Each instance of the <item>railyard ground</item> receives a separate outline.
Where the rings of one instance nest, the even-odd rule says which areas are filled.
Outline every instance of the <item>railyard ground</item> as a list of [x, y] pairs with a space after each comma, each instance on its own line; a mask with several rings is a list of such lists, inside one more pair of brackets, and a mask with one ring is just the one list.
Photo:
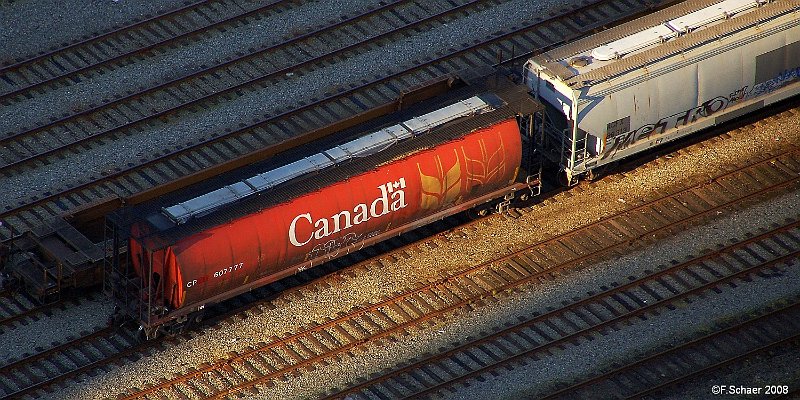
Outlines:
[[[96, 399], [113, 397], [131, 387], [140, 387], [254, 344], [296, 330], [309, 322], [319, 321], [423, 281], [570, 230], [627, 207], [655, 191], [666, 192], [707, 180], [726, 167], [757, 158], [769, 151], [800, 145], [800, 112], [788, 117], [768, 119], [752, 128], [740, 129], [714, 145], [696, 146], [622, 175], [613, 175], [597, 183], [567, 192], [538, 205], [518, 220], [496, 216], [476, 230], [456, 230], [448, 234], [449, 242], [438, 241], [437, 249], [422, 248], [410, 258], [386, 263], [350, 277], [338, 273], [321, 279], [304, 290], [302, 300], [285, 294], [275, 301], [280, 307], [217, 329], [209, 329], [192, 340], [112, 370], [100, 372], [48, 395], [54, 399]], [[331, 387], [344, 387], [350, 382], [396, 364], [488, 330], [512, 317], [542, 310], [594, 290], [602, 282], [618, 282], [642, 274], [644, 269], [686, 256], [789, 217], [800, 218], [800, 193], [794, 192], [753, 207], [721, 216], [719, 220], [636, 250], [626, 257], [601, 263], [549, 284], [535, 285], [502, 301], [454, 318], [380, 349], [368, 346], [364, 352], [276, 385], [260, 394], [261, 398], [310, 398]], [[448, 395], [453, 398], [516, 398], [535, 395], [539, 387], [604, 364], [624, 352], [630, 352], [678, 336], [707, 328], [714, 320], [733, 317], [800, 292], [800, 273], [794, 265], [778, 277], [756, 279], [680, 309], [618, 331], [601, 342], [583, 343], [528, 366]], [[156, 11], [171, 3], [167, 1], [137, 2], [122, 0], [64, 1], [44, 0], [35, 1], [9, 1], [0, 3], [0, 42], [9, 53], [25, 54], [127, 19], [129, 15]], [[794, 354], [755, 359], [724, 376], [685, 385], [673, 398], [706, 398], [711, 384], [800, 384], [797, 368], [799, 350]], [[0, 357], [49, 344], [54, 318], [63, 332], [77, 332], [105, 322], [111, 307], [100, 299], [37, 325], [0, 334], [0, 342], [14, 344], [3, 348]], [[318, 2], [331, 7], [351, 7], [359, 2]], [[75, 97], [69, 101], [82, 102], [88, 99]]]
[[[476, 230], [457, 229], [447, 234], [449, 241], [438, 241], [436, 249], [421, 248], [408, 259], [386, 262], [350, 276], [333, 273], [304, 289], [302, 299], [287, 294], [274, 301], [278, 307], [218, 329], [212, 329], [188, 342], [83, 381], [59, 394], [74, 399], [111, 397], [132, 386], [141, 387], [170, 374], [163, 371], [181, 372], [278, 335], [293, 332], [312, 321], [319, 321], [423, 281], [491, 258], [594, 221], [652, 195], [653, 191], [668, 192], [703, 182], [732, 166], [763, 157], [765, 153], [800, 145], [800, 112], [794, 111], [783, 117], [772, 117], [751, 127], [735, 130], [714, 144], [700, 144], [661, 158], [632, 171], [611, 176], [578, 190], [568, 191], [538, 205], [518, 220], [496, 215]], [[344, 387], [358, 377], [365, 377], [471, 336], [476, 337], [518, 315], [539, 312], [597, 288], [604, 282], [622, 282], [658, 265], [697, 254], [731, 238], [741, 238], [788, 217], [800, 218], [800, 193], [793, 192], [741, 211], [723, 215], [712, 223], [688, 229], [678, 235], [641, 248], [626, 257], [608, 261], [547, 284], [536, 285], [503, 301], [452, 319], [383, 347], [366, 346], [366, 351], [286, 381], [262, 393], [263, 398], [312, 398], [330, 387]], [[585, 343], [483, 383], [460, 389], [450, 398], [511, 398], [536, 392], [540, 386], [613, 360], [622, 351], [631, 351], [710, 327], [716, 318], [727, 318], [766, 306], [773, 301], [800, 293], [800, 271], [794, 267], [786, 267], [784, 275], [768, 279], [760, 278], [669, 313], [615, 332], [604, 341]], [[693, 393], [703, 398], [702, 385], [674, 395], [678, 398]], [[798, 376], [784, 373], [777, 379], [796, 384]], [[770, 379], [764, 371], [750, 376], [756, 381]], [[792, 356], [780, 356], [774, 362], [792, 363]]]

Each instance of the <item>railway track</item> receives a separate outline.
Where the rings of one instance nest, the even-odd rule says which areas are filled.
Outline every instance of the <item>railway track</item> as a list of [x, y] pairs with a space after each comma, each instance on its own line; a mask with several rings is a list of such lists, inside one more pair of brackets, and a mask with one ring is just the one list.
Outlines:
[[204, 365], [150, 387], [125, 393], [124, 399], [194, 396], [220, 398], [268, 388], [275, 381], [320, 365], [333, 358], [346, 356], [362, 346], [381, 343], [426, 327], [453, 314], [472, 309], [525, 285], [551, 279], [568, 271], [630, 250], [631, 245], [657, 239], [686, 226], [714, 216], [719, 211], [742, 206], [763, 197], [796, 189], [800, 179], [800, 150], [790, 150], [742, 169], [730, 172], [707, 183], [647, 202], [635, 208], [484, 264], [474, 266], [436, 281], [428, 282], [379, 302], [364, 305], [334, 319], [306, 327], [299, 331], [243, 351], [232, 353], [225, 359]]
[[264, 14], [281, 13], [294, 6], [291, 2], [283, 0], [273, 0], [251, 10], [242, 9], [239, 3], [229, 0], [195, 0], [166, 13], [145, 18], [115, 29], [22, 59], [0, 67], [0, 104], [9, 105], [52, 88], [73, 85], [125, 66], [132, 62], [142, 62], [132, 57], [137, 56], [146, 58], [147, 52], [158, 51], [172, 45], [182, 45], [187, 40], [200, 40], [199, 35], [213, 29], [225, 30], [235, 27], [237, 23], [248, 23], [247, 18], [257, 19], [264, 18]]
[[[603, 291], [555, 310], [511, 323], [496, 332], [460, 345], [436, 355], [413, 363], [328, 397], [339, 398], [349, 395], [353, 398], [425, 398], [454, 385], [468, 382], [518, 365], [528, 359], [551, 354], [561, 346], [599, 337], [628, 321], [643, 318], [733, 282], [755, 274], [775, 272], [787, 265], [797, 267], [800, 254], [800, 222], [792, 221], [784, 226], [675, 265], [666, 267], [655, 273]], [[654, 377], [665, 378], [663, 365], [684, 367], [682, 371], [670, 371], [684, 376], [700, 371], [703, 362], [710, 361], [696, 356], [684, 358], [684, 363], [652, 364], [648, 374], [638, 374], [639, 379], [623, 379], [610, 372], [601, 376], [606, 380], [617, 382], [636, 382], [642, 388], [657, 388]], [[601, 378], [597, 378], [538, 398], [582, 398], [595, 397], [618, 398], [637, 397], [646, 394], [630, 388], [604, 391], [592, 384]], [[793, 337], [800, 333], [800, 325], [796, 321], [783, 327], [792, 327]], [[791, 307], [794, 316], [800, 311], [800, 298]], [[637, 363], [615, 371], [626, 370], [642, 363]], [[775, 339], [775, 336], [764, 335], [761, 339]], [[761, 317], [747, 323], [763, 322]], [[585, 391], [574, 391], [579, 387], [585, 387]], [[726, 353], [720, 352], [720, 358], [725, 359]], [[685, 345], [695, 344], [696, 340]], [[693, 359], [698, 363], [687, 362]]]
[[108, 365], [129, 355], [140, 352], [154, 345], [149, 343], [141, 344], [138, 339], [136, 331], [112, 326], [85, 333], [78, 338], [70, 338], [43, 351], [0, 366], [0, 396], [7, 398], [18, 398], [28, 395], [32, 395], [54, 384], [79, 375], [102, 365]]
[[[138, 16], [134, 17], [129, 21], [117, 27], [109, 28], [103, 31], [86, 34], [81, 39], [75, 39], [68, 43], [63, 42], [46, 50], [41, 50], [37, 53], [24, 56], [18, 56], [6, 60], [0, 61], [0, 73], [11, 70], [14, 70], [36, 62], [40, 62], [45, 59], [54, 55], [62, 54], [70, 49], [74, 49], [98, 41], [108, 40], [121, 33], [140, 28], [151, 22], [164, 18], [168, 18], [173, 15], [182, 13], [197, 6], [208, 2], [208, 0], [196, 0], [194, 1], [186, 1], [172, 9], [163, 10], [163, 14], [147, 15], [142, 19]], [[105, 44], [110, 46], [110, 42]]]
[[[0, 213], [0, 217], [20, 231], [31, 228], [44, 218], [69, 213], [73, 210], [100, 204], [110, 204], [123, 197], [135, 203], [233, 169], [261, 160], [292, 147], [299, 146], [378, 115], [389, 112], [402, 104], [402, 95], [407, 88], [423, 86], [432, 79], [440, 79], [454, 72], [498, 63], [498, 54], [502, 60], [515, 59], [583, 35], [614, 20], [626, 18], [672, 2], [604, 0], [562, 12], [550, 19], [533, 21], [510, 32], [500, 32], [481, 42], [464, 44], [436, 58], [401, 70], [387, 71], [371, 80], [339, 88], [295, 107], [239, 124], [236, 128], [227, 128], [224, 133], [215, 132], [205, 139], [150, 155], [143, 155], [138, 161], [93, 174], [76, 183], [48, 190], [6, 206]], [[0, 229], [0, 238], [7, 239], [11, 232], [4, 227]]]
[[25, 318], [24, 315], [31, 313], [37, 308], [37, 302], [31, 296], [24, 292], [19, 293], [9, 290], [5, 290], [0, 295], [0, 333], [12, 328], [15, 321]]
[[692, 339], [675, 347], [643, 356], [636, 361], [608, 371], [591, 379], [563, 389], [542, 399], [566, 398], [570, 399], [592, 391], [596, 393], [612, 393], [618, 398], [639, 398], [661, 394], [665, 394], [664, 390], [687, 380], [709, 374], [746, 358], [788, 345], [797, 345], [800, 341], [800, 298], [791, 303], [757, 316], [735, 323], [730, 326], [715, 326], [712, 332]]
[[[190, 107], [210, 108], [214, 102], [228, 101], [234, 97], [306, 75], [322, 65], [335, 63], [337, 58], [362, 53], [383, 45], [391, 37], [413, 29], [430, 29], [430, 24], [437, 24], [456, 13], [472, 13], [498, 0], [465, 0], [460, 3], [448, 2], [438, 7], [431, 3], [424, 6], [409, 0], [393, 0], [348, 17], [344, 20], [336, 19], [311, 32], [301, 34], [250, 53], [234, 57], [191, 73], [130, 94], [36, 128], [23, 131], [0, 140], [0, 146], [7, 145], [0, 154], [0, 159], [4, 160], [6, 172], [21, 172], [26, 164], [62, 152], [77, 145], [89, 146], [106, 135], [134, 135], [136, 127], [155, 120], [163, 120]], [[390, 25], [382, 31], [373, 27], [387, 25], [386, 21], [398, 20], [396, 26]], [[404, 22], [397, 17], [404, 15], [414, 16]], [[428, 7], [445, 9], [439, 12], [428, 11]]]
[[82, 297], [75, 297], [68, 301], [60, 301], [43, 305], [30, 295], [24, 291], [16, 292], [9, 291], [0, 295], [0, 333], [10, 330], [19, 325], [26, 325], [33, 321], [37, 321], [42, 318], [51, 316], [58, 309], [64, 309], [71, 306], [70, 304], [78, 305], [83, 301], [90, 301], [95, 299], [92, 294]]
[[[395, 254], [403, 254], [405, 248], [422, 238], [431, 236], [441, 230], [461, 225], [467, 221], [463, 218], [452, 217], [442, 221], [435, 227], [424, 227], [414, 233], [390, 241], [377, 248], [364, 249], [319, 267], [257, 289], [222, 303], [211, 306], [208, 319], [184, 333], [169, 337], [166, 342], [156, 340], [140, 343], [138, 332], [126, 325], [119, 327], [111, 326], [99, 328], [91, 332], [82, 332], [80, 337], [67, 337], [45, 349], [38, 348], [36, 354], [26, 354], [18, 359], [11, 359], [5, 364], [0, 366], [0, 397], [13, 398], [36, 395], [50, 390], [52, 386], [66, 381], [78, 379], [84, 374], [122, 360], [147, 356], [150, 351], [166, 345], [172, 346], [190, 339], [201, 329], [208, 326], [217, 326], [225, 321], [233, 323], [259, 307], [276, 307], [270, 303], [277, 294], [299, 289], [302, 285], [308, 285], [317, 278], [387, 251], [395, 250]], [[19, 306], [8, 313], [12, 316], [0, 321], [0, 328], [15, 321], [25, 324], [27, 319], [35, 318], [42, 313], [55, 307], [66, 307], [62, 302], [38, 307], [31, 302], [31, 307], [20, 313]]]

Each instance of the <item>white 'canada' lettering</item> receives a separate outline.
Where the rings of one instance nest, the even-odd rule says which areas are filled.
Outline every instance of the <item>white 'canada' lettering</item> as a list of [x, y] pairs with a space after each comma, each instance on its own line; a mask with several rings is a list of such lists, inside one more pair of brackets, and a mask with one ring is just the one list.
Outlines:
[[[315, 239], [319, 240], [341, 231], [366, 222], [372, 218], [377, 218], [406, 207], [405, 195], [404, 190], [406, 183], [404, 177], [398, 180], [381, 185], [376, 188], [381, 192], [379, 196], [369, 204], [361, 203], [354, 206], [352, 213], [348, 210], [341, 211], [328, 218], [314, 219], [310, 213], [299, 214], [291, 222], [288, 233], [290, 243], [297, 247], [303, 246]], [[305, 240], [301, 241], [297, 236], [297, 226], [306, 223], [314, 229]]]

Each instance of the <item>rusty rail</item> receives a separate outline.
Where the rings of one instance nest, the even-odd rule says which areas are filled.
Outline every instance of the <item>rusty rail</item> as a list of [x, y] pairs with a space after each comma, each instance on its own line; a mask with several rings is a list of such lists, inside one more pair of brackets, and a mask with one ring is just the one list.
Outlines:
[[[432, 366], [483, 345], [488, 345], [540, 323], [562, 317], [572, 311], [576, 313], [594, 304], [602, 309], [601, 301], [610, 299], [647, 283], [655, 282], [660, 278], [676, 274], [700, 263], [743, 248], [773, 237], [800, 228], [800, 222], [794, 221], [788, 224], [768, 232], [755, 236], [695, 258], [666, 268], [662, 270], [627, 283], [598, 293], [559, 308], [516, 323], [484, 337], [461, 344], [454, 348], [441, 353], [410, 364], [327, 397], [326, 399], [340, 398], [350, 394], [355, 394], [413, 371], [417, 371], [427, 366]], [[797, 260], [800, 251], [795, 251], [790, 253], [756, 265], [748, 266], [738, 271], [662, 299], [648, 302], [643, 306], [578, 330], [548, 342], [539, 344], [511, 356], [502, 357], [494, 362], [473, 370], [468, 373], [426, 388], [414, 393], [409, 397], [424, 397], [457, 383], [466, 381], [513, 364], [559, 346], [576, 342], [579, 338], [601, 332], [610, 327], [689, 297], [715, 288], [732, 281], [765, 269], [773, 268], [777, 265]], [[583, 386], [608, 377], [610, 373], [578, 385], [568, 387], [543, 397], [547, 399], [557, 397]]]
[[[513, 253], [397, 295], [375, 304], [368, 304], [348, 314], [263, 345], [240, 353], [127, 396], [133, 398], [152, 394], [201, 377], [205, 373], [224, 374], [231, 386], [203, 396], [223, 397], [270, 381], [293, 371], [297, 372], [338, 354], [342, 354], [359, 346], [409, 332], [424, 321], [443, 318], [456, 311], [479, 305], [484, 299], [542, 279], [551, 279], [558, 274], [589, 262], [604, 258], [628, 247], [639, 238], [660, 236], [694, 221], [716, 215], [716, 211], [743, 204], [770, 193], [780, 192], [796, 186], [800, 180], [796, 172], [790, 177], [783, 168], [800, 168], [799, 149], [793, 148], [779, 155], [763, 160], [745, 169], [727, 173], [706, 184], [696, 186], [665, 197], [645, 203], [625, 212]], [[716, 204], [699, 201], [684, 206], [684, 213], [665, 223], [651, 215], [643, 232], [620, 230], [620, 237], [615, 237], [614, 242], [599, 249], [584, 249], [586, 254], [575, 250], [582, 248], [574, 242], [564, 245], [570, 238], [583, 237], [598, 227], [613, 226], [615, 218], [627, 218], [655, 204], [675, 201], [694, 195], [696, 199], [707, 198], [700, 191], [711, 188], [726, 194], [727, 188], [716, 183], [760, 168], [776, 170], [781, 174], [766, 174], [774, 180], [745, 194]], [[525, 271], [512, 267], [508, 270], [522, 276], [499, 285], [491, 283], [474, 274], [493, 266], [503, 264], [516, 256], [533, 254], [533, 249], [567, 248], [569, 257], [553, 265], [541, 264]], [[258, 353], [271, 360], [270, 366], [265, 368], [270, 373], [260, 373], [257, 379], [244, 381], [222, 371], [233, 371], [240, 366], [253, 363]], [[471, 291], [449, 301], [439, 297], [429, 300], [419, 300], [445, 287], [449, 293], [458, 293], [452, 282], [463, 282], [462, 287], [470, 287]], [[320, 352], [288, 350], [283, 349], [309, 348], [308, 343], [315, 343], [336, 331], [341, 336], [349, 339], [338, 341], [328, 341], [320, 348], [329, 350]], [[348, 335], [340, 332], [348, 323], [355, 323], [363, 327], [370, 327], [377, 332], [367, 334], [344, 330]], [[277, 353], [291, 353], [296, 360], [277, 360], [270, 355]], [[491, 274], [497, 280], [498, 274]], [[354, 322], [361, 317], [361, 323]]]
[[[503, 33], [488, 39], [484, 42], [476, 43], [442, 56], [425, 64], [408, 68], [357, 86], [351, 90], [327, 96], [317, 102], [296, 108], [271, 117], [266, 120], [249, 124], [229, 134], [213, 137], [183, 148], [164, 152], [163, 155], [130, 167], [120, 169], [94, 181], [36, 198], [33, 202], [16, 206], [14, 209], [0, 212], [0, 218], [5, 218], [15, 213], [30, 209], [40, 204], [105, 183], [172, 158], [176, 158], [193, 150], [205, 147], [237, 134], [268, 124], [274, 121], [289, 118], [323, 104], [345, 98], [353, 93], [382, 83], [404, 74], [408, 74], [433, 64], [469, 53], [483, 47], [499, 43], [518, 35], [548, 26], [572, 15], [616, 0], [603, 0], [595, 3], [585, 4], [563, 12], [546, 21], [537, 20], [512, 32]], [[203, 176], [217, 175], [256, 161], [263, 160], [284, 150], [313, 141], [336, 129], [352, 126], [369, 118], [373, 118], [382, 112], [367, 112], [371, 115], [353, 116], [328, 127], [324, 127], [276, 145], [254, 151], [236, 158], [228, 162], [221, 163], [197, 173]], [[164, 193], [186, 187], [200, 178], [185, 176], [147, 190], [145, 193], [131, 195], [129, 201], [134, 204]], [[638, 12], [642, 13], [657, 7], [662, 7], [678, 2], [677, 0], [648, 1]], [[390, 105], [378, 105], [374, 107], [385, 112], [396, 109], [398, 103], [408, 105], [399, 98]], [[539, 50], [545, 50], [563, 43], [558, 42]], [[564, 40], [573, 39], [577, 34], [566, 35]], [[593, 27], [582, 27], [589, 33]], [[619, 17], [631, 17], [627, 14]]]

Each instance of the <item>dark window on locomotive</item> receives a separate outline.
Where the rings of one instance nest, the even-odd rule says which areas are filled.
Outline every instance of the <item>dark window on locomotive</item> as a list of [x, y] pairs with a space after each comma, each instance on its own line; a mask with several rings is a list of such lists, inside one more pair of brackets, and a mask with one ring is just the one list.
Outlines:
[[760, 55], [756, 58], [755, 81], [756, 85], [770, 80], [776, 77], [783, 72], [800, 67], [800, 42], [795, 42]]
[[625, 117], [617, 120], [607, 124], [607, 138], [612, 138], [630, 131], [630, 115]]

